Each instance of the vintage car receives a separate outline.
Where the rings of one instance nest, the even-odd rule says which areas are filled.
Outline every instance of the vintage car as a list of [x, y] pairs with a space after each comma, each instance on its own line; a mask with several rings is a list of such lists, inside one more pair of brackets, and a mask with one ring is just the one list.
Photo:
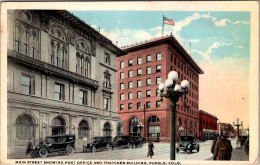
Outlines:
[[124, 135], [126, 136], [117, 136], [114, 138], [114, 142], [113, 145], [114, 149], [117, 149], [121, 147], [123, 148], [123, 147], [131, 149], [133, 149], [137, 147], [142, 147], [143, 143], [143, 138], [140, 136], [135, 136], [135, 137], [128, 135]]
[[46, 144], [40, 144], [32, 149], [30, 153], [31, 157], [38, 157], [36, 156], [44, 157], [48, 157], [46, 156], [50, 153], [62, 153], [60, 152], [66, 153], [69, 155], [73, 154], [75, 150], [75, 135], [73, 134], [64, 134], [60, 135], [46, 136]]
[[200, 145], [195, 143], [196, 138], [193, 136], [181, 136], [180, 139], [181, 141], [179, 142], [177, 147], [176, 150], [177, 153], [182, 150], [183, 151], [188, 153], [188, 154], [192, 153], [193, 150], [197, 150], [195, 151], [199, 152], [200, 146]]
[[105, 149], [109, 151], [110, 150], [112, 150], [112, 137], [110, 136], [97, 136], [92, 139], [93, 142], [86, 145], [83, 145], [83, 152], [85, 152], [89, 151], [94, 153], [98, 150], [100, 151], [101, 149], [101, 151]]

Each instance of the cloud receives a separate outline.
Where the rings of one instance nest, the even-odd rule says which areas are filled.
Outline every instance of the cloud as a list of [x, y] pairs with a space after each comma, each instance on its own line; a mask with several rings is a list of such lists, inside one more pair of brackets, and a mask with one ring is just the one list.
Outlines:
[[175, 22], [174, 32], [176, 33], [182, 30], [183, 27], [188, 26], [191, 22], [201, 18], [208, 18], [212, 17], [208, 14], [206, 14], [202, 15], [198, 13], [194, 13], [193, 15], [188, 17], [181, 21]]
[[210, 54], [211, 54], [213, 49], [217, 49], [218, 47], [225, 46], [230, 46], [233, 44], [231, 43], [227, 43], [221, 42], [223, 43], [218, 42], [214, 42], [207, 50], [206, 52], [202, 52], [198, 50], [194, 50], [191, 52], [196, 52], [200, 54], [200, 55], [206, 59], [210, 59]]
[[227, 21], [228, 22], [232, 24], [249, 24], [249, 22], [247, 21], [231, 21], [230, 19], [226, 19], [226, 18], [219, 20], [221, 21], [216, 21], [218, 20], [214, 17], [212, 17], [212, 22], [213, 22], [215, 26], [226, 26]]

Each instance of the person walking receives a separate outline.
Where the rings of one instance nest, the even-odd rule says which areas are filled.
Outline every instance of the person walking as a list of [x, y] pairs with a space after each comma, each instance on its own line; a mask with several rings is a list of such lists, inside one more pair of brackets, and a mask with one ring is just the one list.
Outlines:
[[216, 143], [214, 151], [214, 157], [218, 159], [216, 160], [229, 160], [231, 159], [233, 147], [232, 146], [230, 140], [227, 139], [227, 136], [223, 135]]
[[147, 158], [148, 157], [150, 156], [151, 159], [154, 154], [154, 150], [153, 152], [154, 146], [152, 141], [149, 141], [148, 148]]
[[30, 137], [27, 145], [26, 152], [25, 154], [28, 155], [33, 147], [33, 145], [31, 141], [31, 139]]
[[219, 135], [218, 133], [213, 141], [211, 148], [211, 152], [213, 155], [213, 160], [217, 160], [218, 159], [214, 156], [214, 152], [216, 144], [216, 143], [219, 139]]

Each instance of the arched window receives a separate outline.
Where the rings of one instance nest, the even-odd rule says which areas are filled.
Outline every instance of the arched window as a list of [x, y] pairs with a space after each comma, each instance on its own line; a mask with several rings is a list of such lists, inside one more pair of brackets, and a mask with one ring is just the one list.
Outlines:
[[32, 117], [26, 114], [22, 114], [24, 115], [21, 115], [17, 118], [16, 123], [16, 136], [22, 138], [29, 138], [34, 136], [34, 129], [35, 125], [34, 121]]
[[66, 51], [64, 46], [62, 46], [61, 50], [60, 53], [61, 51], [60, 57], [61, 55], [60, 59], [61, 57], [61, 68], [65, 68], [65, 55]]
[[148, 135], [149, 139], [156, 138], [156, 139], [160, 138], [160, 121], [158, 117], [154, 115], [154, 116], [149, 117], [148, 122]]
[[190, 135], [192, 135], [193, 125], [192, 121], [190, 121]]
[[89, 70], [90, 66], [89, 59], [85, 59], [85, 76], [88, 77], [89, 77], [89, 72], [90, 74]]
[[58, 42], [56, 49], [57, 47], [56, 52], [56, 57], [55, 61], [56, 61], [55, 65], [58, 66], [59, 66], [59, 58], [60, 60], [59, 56], [60, 52], [60, 47], [61, 47], [59, 43]]
[[89, 137], [89, 132], [90, 128], [89, 130], [89, 125], [87, 121], [83, 120], [79, 123], [78, 134], [78, 136], [81, 137]]
[[31, 39], [31, 43], [30, 41], [31, 47], [30, 55], [31, 54], [30, 56], [33, 58], [37, 57], [36, 56], [37, 44], [36, 34], [32, 34]]
[[57, 117], [53, 119], [52, 124], [52, 135], [57, 135], [66, 133], [65, 125], [66, 125], [64, 120], [60, 117]]
[[103, 135], [106, 136], [111, 136], [112, 134], [112, 130], [110, 125], [107, 121], [104, 125], [103, 131]]
[[117, 126], [117, 136], [123, 135], [123, 121], [120, 119]]
[[21, 38], [21, 27], [16, 26], [15, 39], [15, 50], [18, 52], [20, 52], [20, 48]]
[[23, 53], [26, 55], [28, 55], [28, 52], [29, 48], [28, 50], [29, 40], [29, 33], [27, 30], [24, 32], [23, 45], [23, 51], [24, 49]]
[[186, 136], [187, 134], [187, 128], [188, 122], [187, 124], [187, 119], [185, 119], [184, 124], [184, 130]]
[[133, 136], [140, 136], [141, 134], [140, 135], [140, 130], [138, 128], [139, 123], [140, 125], [140, 120], [136, 117], [132, 117], [134, 118], [131, 118], [129, 126], [130, 127], [129, 132], [129, 134]]

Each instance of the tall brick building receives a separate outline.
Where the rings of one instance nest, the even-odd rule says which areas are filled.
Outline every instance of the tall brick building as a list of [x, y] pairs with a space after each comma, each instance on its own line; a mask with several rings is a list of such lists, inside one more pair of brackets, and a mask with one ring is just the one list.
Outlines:
[[200, 124], [199, 125], [199, 136], [203, 138], [205, 137], [207, 139], [212, 139], [213, 135], [214, 136], [218, 133], [217, 128], [217, 121], [219, 119], [215, 116], [209, 113], [202, 110], [200, 110], [199, 115]]
[[[173, 70], [177, 71], [179, 74], [179, 79], [178, 83], [185, 79], [189, 81], [191, 86], [188, 91], [186, 103], [182, 97], [178, 103], [176, 120], [177, 128], [177, 132], [182, 126], [183, 130], [182, 135], [194, 135], [198, 136], [199, 128], [199, 75], [204, 73], [192, 58], [175, 38], [171, 35], [170, 35], [123, 48], [128, 54], [117, 58], [117, 64], [118, 99], [118, 114], [123, 123], [123, 134], [128, 135], [141, 135], [147, 139], [159, 139], [166, 142], [170, 142], [170, 102], [165, 99], [161, 104], [159, 95], [158, 84], [165, 81], [169, 72]], [[140, 122], [144, 127], [140, 130]], [[178, 140], [178, 135], [176, 137]]]

